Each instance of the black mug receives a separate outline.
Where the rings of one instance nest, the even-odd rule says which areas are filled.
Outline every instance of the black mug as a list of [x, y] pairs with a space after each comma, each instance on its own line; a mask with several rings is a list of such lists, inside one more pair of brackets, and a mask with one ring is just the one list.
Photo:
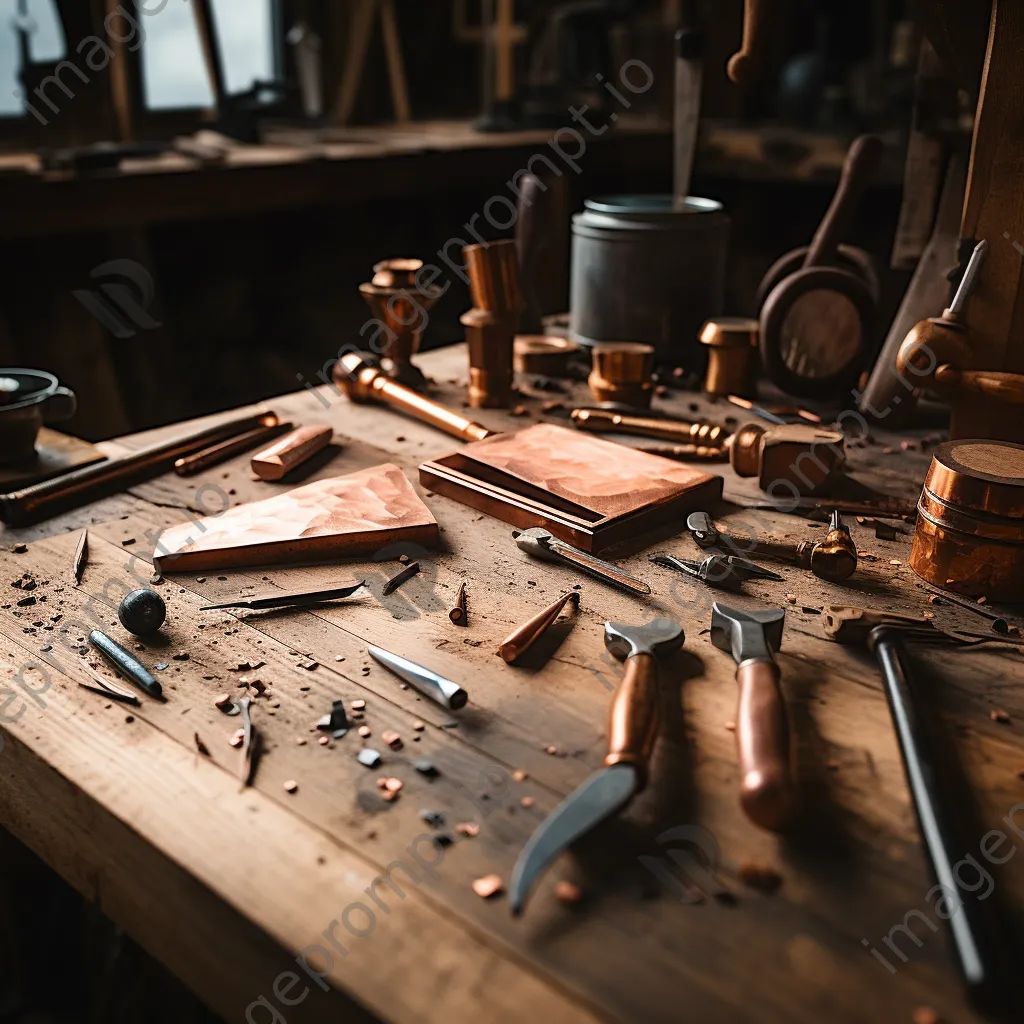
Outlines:
[[55, 376], [45, 371], [19, 368], [0, 368], [0, 465], [6, 465], [31, 462], [36, 456], [35, 443], [41, 425], [68, 420], [78, 408], [75, 393], [61, 385]]

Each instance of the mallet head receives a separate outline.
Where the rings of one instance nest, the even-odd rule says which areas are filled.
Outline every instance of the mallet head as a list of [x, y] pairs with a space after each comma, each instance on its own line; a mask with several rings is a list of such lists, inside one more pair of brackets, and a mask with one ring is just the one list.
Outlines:
[[619, 661], [638, 654], [649, 654], [656, 656], [679, 649], [685, 641], [685, 634], [681, 625], [671, 620], [659, 618], [643, 626], [633, 626], [609, 621], [605, 623], [605, 646]]
[[749, 659], [771, 660], [773, 654], [781, 645], [785, 614], [785, 609], [745, 612], [714, 602], [711, 629], [711, 639], [715, 646], [731, 654], [738, 664]]

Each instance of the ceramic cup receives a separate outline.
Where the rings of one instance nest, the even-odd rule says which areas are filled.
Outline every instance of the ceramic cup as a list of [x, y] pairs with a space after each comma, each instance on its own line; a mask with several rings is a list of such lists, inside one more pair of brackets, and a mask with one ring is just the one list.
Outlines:
[[74, 393], [61, 385], [55, 376], [45, 371], [19, 368], [0, 368], [0, 466], [31, 462], [36, 455], [35, 445], [40, 426], [69, 419], [77, 410], [77, 401]]

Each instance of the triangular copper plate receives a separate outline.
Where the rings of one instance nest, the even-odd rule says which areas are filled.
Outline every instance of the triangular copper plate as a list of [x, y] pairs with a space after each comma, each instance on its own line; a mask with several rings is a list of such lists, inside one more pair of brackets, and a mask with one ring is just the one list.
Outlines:
[[187, 571], [313, 561], [372, 554], [400, 540], [431, 547], [439, 541], [438, 525], [399, 467], [385, 463], [344, 476], [320, 480], [271, 497], [232, 508], [217, 516], [187, 523], [165, 530], [156, 547], [154, 563], [159, 571]]

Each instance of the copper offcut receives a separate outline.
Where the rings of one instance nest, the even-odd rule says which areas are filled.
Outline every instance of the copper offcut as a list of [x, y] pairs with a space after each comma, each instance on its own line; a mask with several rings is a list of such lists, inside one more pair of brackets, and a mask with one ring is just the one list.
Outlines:
[[519, 626], [505, 638], [498, 648], [498, 652], [505, 662], [511, 664], [523, 656], [548, 630], [555, 622], [566, 605], [571, 602], [577, 610], [579, 606], [580, 592], [574, 590], [565, 594], [549, 606]]
[[468, 625], [466, 590], [466, 586], [463, 582], [459, 588], [456, 603], [449, 613], [450, 620], [454, 625], [464, 626]]
[[632, 342], [617, 342], [594, 345], [592, 352], [592, 370], [587, 381], [597, 402], [617, 402], [637, 408], [646, 408], [650, 406], [653, 391], [654, 347], [645, 344]]
[[277, 481], [327, 446], [333, 438], [333, 429], [327, 425], [312, 425], [297, 428], [278, 440], [274, 444], [253, 456], [250, 461], [251, 470], [264, 481]]
[[356, 353], [347, 353], [333, 367], [333, 380], [353, 402], [379, 402], [465, 441], [477, 441], [492, 436], [494, 432], [444, 406], [389, 378], [380, 368], [369, 363]]
[[249, 450], [291, 429], [291, 423], [286, 422], [257, 427], [242, 434], [210, 446], [195, 453], [176, 460], [174, 464], [174, 472], [180, 476], [188, 476], [224, 462], [238, 454]]
[[704, 322], [699, 335], [700, 343], [707, 347], [708, 365], [703, 390], [710, 395], [724, 395], [735, 394], [741, 396], [755, 395], [760, 364], [758, 351], [759, 335], [759, 320], [736, 317], [721, 317]]
[[634, 416], [601, 409], [584, 409], [573, 409], [571, 416], [573, 424], [577, 429], [598, 432], [618, 433], [662, 439], [680, 443], [716, 447], [723, 443], [728, 435], [728, 429], [718, 425], [655, 417]]
[[1024, 445], [988, 440], [947, 441], [935, 450], [918, 505], [918, 516], [909, 562], [912, 569], [927, 582], [938, 588], [972, 597], [985, 596], [993, 601], [1014, 602], [1024, 601]]
[[534, 374], [554, 378], [563, 378], [569, 375], [569, 364], [572, 357], [581, 351], [580, 346], [566, 338], [553, 335], [519, 335], [514, 338], [513, 351], [515, 373]]
[[419, 278], [424, 265], [421, 260], [410, 258], [392, 258], [376, 263], [371, 281], [360, 285], [358, 289], [387, 336], [387, 344], [381, 354], [392, 363], [395, 374], [399, 375], [419, 349], [420, 341], [428, 319], [427, 314], [442, 293], [440, 289], [424, 285]]
[[382, 590], [382, 595], [387, 596], [391, 594], [406, 582], [415, 576], [421, 571], [419, 563], [414, 561], [408, 564], [392, 577], [386, 581]]

